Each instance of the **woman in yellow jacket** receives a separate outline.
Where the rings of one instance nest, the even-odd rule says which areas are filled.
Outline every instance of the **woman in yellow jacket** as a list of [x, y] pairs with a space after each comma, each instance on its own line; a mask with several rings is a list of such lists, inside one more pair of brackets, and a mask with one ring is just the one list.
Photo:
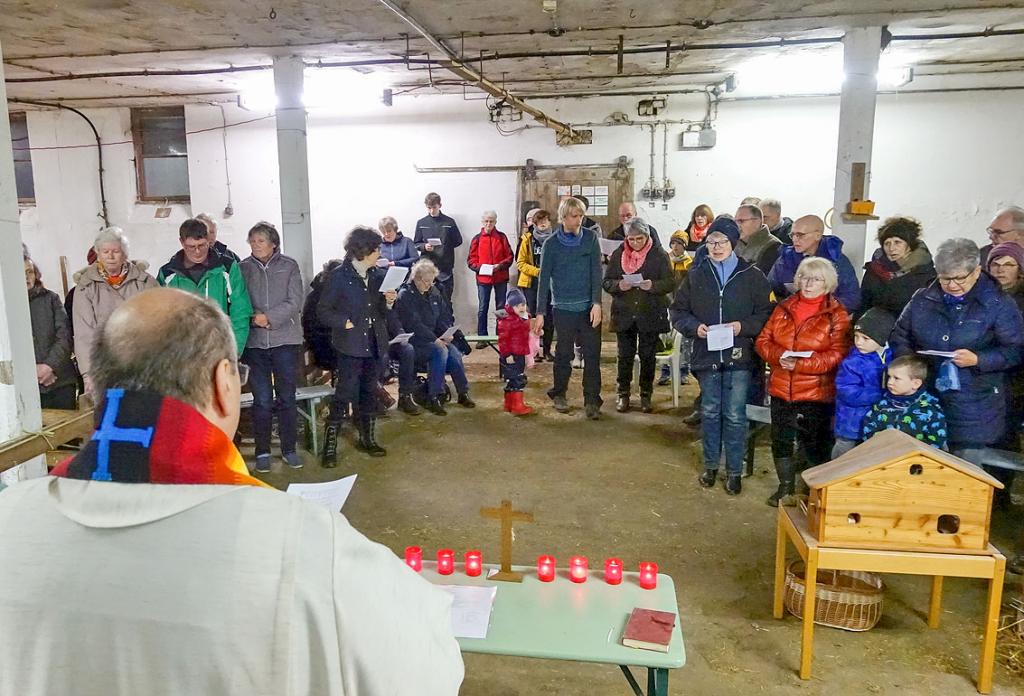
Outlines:
[[[523, 291], [527, 299], [527, 304], [531, 315], [536, 315], [541, 256], [545, 242], [554, 234], [549, 212], [545, 210], [536, 210], [533, 215], [533, 227], [524, 234], [520, 240], [516, 262], [519, 273], [517, 284]], [[536, 361], [553, 360], [551, 349], [554, 333], [553, 306], [549, 303], [544, 322], [542, 340], [542, 353], [534, 357]]]

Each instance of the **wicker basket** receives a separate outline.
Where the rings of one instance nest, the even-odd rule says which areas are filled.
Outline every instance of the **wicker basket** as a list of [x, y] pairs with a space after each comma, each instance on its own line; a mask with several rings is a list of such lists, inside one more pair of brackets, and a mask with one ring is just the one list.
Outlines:
[[[880, 576], [872, 573], [856, 571], [819, 570], [817, 579], [814, 622], [821, 625], [852, 631], [866, 631], [875, 626], [881, 617], [884, 587]], [[805, 571], [803, 561], [797, 560], [790, 563], [786, 571], [784, 601], [786, 609], [795, 616], [802, 618], [805, 590]]]

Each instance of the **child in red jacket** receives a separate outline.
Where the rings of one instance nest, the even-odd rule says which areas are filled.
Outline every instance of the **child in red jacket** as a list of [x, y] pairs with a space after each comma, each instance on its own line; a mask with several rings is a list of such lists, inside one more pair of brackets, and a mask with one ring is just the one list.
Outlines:
[[516, 416], [531, 414], [534, 410], [525, 404], [523, 392], [527, 383], [525, 372], [526, 364], [526, 356], [530, 355], [530, 324], [526, 298], [520, 289], [514, 288], [507, 293], [505, 310], [499, 313], [497, 328], [501, 375], [506, 380], [504, 409]]

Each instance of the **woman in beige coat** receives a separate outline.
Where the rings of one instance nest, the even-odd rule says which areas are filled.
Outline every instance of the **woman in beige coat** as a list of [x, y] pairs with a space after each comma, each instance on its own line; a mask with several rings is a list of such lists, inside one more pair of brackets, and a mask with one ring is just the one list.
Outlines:
[[79, 369], [84, 378], [86, 394], [91, 392], [91, 381], [89, 373], [92, 346], [100, 328], [113, 311], [129, 298], [149, 288], [158, 287], [155, 278], [146, 272], [148, 265], [145, 261], [128, 261], [129, 243], [122, 230], [117, 227], [108, 227], [99, 233], [94, 242], [97, 262], [75, 274], [76, 285], [73, 309], [74, 343]]

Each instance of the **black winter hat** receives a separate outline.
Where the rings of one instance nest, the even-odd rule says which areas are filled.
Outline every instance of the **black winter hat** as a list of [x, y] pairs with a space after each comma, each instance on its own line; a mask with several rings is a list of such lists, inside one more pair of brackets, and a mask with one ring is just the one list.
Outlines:
[[719, 232], [727, 236], [733, 248], [738, 244], [740, 237], [740, 232], [737, 224], [732, 218], [724, 216], [719, 216], [710, 225], [705, 236], [705, 241], [713, 232]]
[[895, 319], [888, 311], [875, 307], [865, 312], [855, 324], [854, 330], [869, 337], [881, 346], [886, 346], [895, 324]]

